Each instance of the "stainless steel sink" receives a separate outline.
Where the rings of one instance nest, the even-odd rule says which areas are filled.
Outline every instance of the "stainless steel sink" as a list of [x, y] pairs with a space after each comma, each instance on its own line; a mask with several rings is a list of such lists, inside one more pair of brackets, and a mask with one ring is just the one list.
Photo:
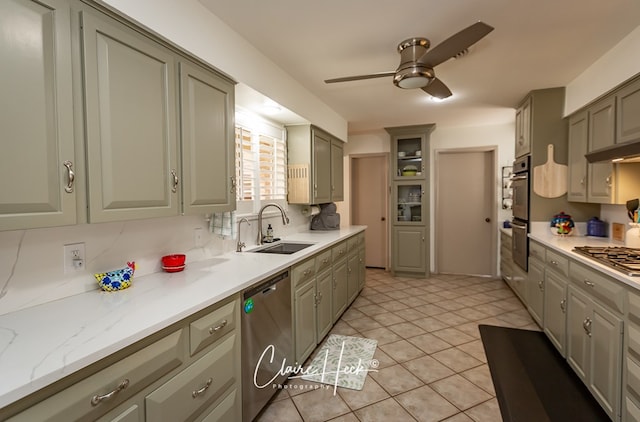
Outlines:
[[274, 245], [254, 250], [251, 252], [258, 253], [285, 254], [292, 254], [299, 251], [304, 249], [313, 245], [308, 243], [297, 243], [283, 242]]

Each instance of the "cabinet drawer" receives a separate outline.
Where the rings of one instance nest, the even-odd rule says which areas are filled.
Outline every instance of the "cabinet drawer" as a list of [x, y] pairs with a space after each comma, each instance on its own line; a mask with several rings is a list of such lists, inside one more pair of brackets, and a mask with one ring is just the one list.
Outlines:
[[323, 271], [331, 268], [332, 262], [332, 254], [330, 249], [329, 249], [315, 256], [315, 260], [316, 264], [316, 274], [320, 274]]
[[597, 299], [618, 312], [622, 313], [625, 293], [625, 289], [620, 285], [609, 279], [596, 273], [595, 271], [575, 262], [571, 262], [569, 269], [569, 274], [572, 282], [584, 289]]
[[233, 389], [229, 394], [220, 401], [220, 403], [214, 405], [213, 407], [200, 422], [233, 422], [241, 420], [241, 396], [237, 389]]
[[627, 357], [626, 361], [627, 365], [627, 374], [626, 389], [628, 393], [629, 393], [640, 400], [640, 365], [634, 360], [628, 357]]
[[341, 259], [345, 258], [347, 253], [347, 243], [348, 242], [344, 241], [332, 247], [332, 258], [334, 262]]
[[[640, 296], [630, 292], [628, 294], [628, 307], [629, 305], [628, 314], [628, 319], [635, 324], [640, 325]], [[640, 352], [640, 349], [637, 350]]]
[[190, 332], [190, 352], [192, 356], [205, 348], [224, 336], [225, 334], [234, 330], [237, 324], [237, 308], [239, 304], [237, 299], [218, 308], [201, 318], [191, 323], [189, 328]]
[[529, 256], [532, 258], [540, 260], [542, 262], [546, 262], [545, 259], [546, 261], [545, 247], [540, 244], [536, 242], [530, 242], [529, 249]]
[[292, 280], [293, 286], [297, 286], [302, 284], [307, 281], [312, 279], [315, 274], [315, 258], [311, 258], [303, 262], [292, 267]]
[[146, 419], [150, 421], [165, 421], [169, 422], [189, 420], [190, 416], [210, 405], [236, 382], [239, 369], [240, 352], [237, 333], [232, 333], [212, 350], [169, 381], [148, 395], [145, 399]]
[[[640, 329], [636, 325], [632, 324], [627, 324], [628, 334], [627, 344], [628, 354], [633, 356], [640, 361]], [[638, 397], [640, 400], [640, 390], [638, 390]]]
[[626, 410], [625, 412], [626, 418], [622, 420], [629, 422], [640, 422], [640, 407], [637, 406], [634, 401], [631, 400], [630, 397], [625, 397], [625, 406]]
[[365, 243], [365, 232], [362, 232], [357, 235], [356, 234], [357, 239], [357, 243], [358, 247], [364, 247]]
[[357, 249], [359, 245], [359, 240], [357, 236], [351, 236], [353, 237], [347, 239], [347, 248], [348, 252], [351, 252]]
[[[66, 422], [71, 420], [88, 419], [92, 420], [104, 413], [180, 365], [184, 362], [184, 330], [179, 330], [90, 376], [15, 416], [11, 421], [28, 421], [41, 420]], [[119, 389], [111, 398], [99, 400], [98, 396], [102, 396]]]
[[546, 258], [545, 260], [547, 269], [550, 269], [566, 277], [569, 273], [569, 262], [567, 258], [555, 252], [550, 250], [546, 250]]

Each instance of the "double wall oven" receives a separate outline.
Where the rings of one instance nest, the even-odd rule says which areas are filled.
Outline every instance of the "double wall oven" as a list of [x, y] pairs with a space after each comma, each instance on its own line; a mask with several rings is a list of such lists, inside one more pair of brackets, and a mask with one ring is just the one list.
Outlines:
[[514, 263], [525, 271], [528, 271], [528, 243], [529, 221], [529, 199], [530, 191], [529, 187], [530, 169], [530, 156], [527, 155], [514, 161], [513, 170], [513, 175], [511, 179], [512, 195], [512, 207], [513, 217], [511, 222], [512, 230], [512, 255]]

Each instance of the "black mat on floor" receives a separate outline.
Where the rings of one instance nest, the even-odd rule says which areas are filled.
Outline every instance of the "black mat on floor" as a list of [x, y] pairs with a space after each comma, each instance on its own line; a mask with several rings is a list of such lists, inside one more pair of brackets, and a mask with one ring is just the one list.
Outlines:
[[585, 386], [550, 342], [543, 332], [486, 325], [478, 325], [502, 416], [504, 422], [559, 422], [578, 421], [582, 422], [611, 421]]

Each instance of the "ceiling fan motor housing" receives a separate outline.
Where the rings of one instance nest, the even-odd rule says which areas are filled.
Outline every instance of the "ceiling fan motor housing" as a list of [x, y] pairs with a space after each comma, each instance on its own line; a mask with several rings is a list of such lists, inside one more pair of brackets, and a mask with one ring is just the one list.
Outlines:
[[418, 59], [422, 57], [430, 46], [430, 40], [418, 37], [408, 39], [401, 42], [398, 46], [398, 51], [401, 56], [401, 62], [397, 70], [393, 80], [395, 85], [401, 88], [408, 89], [421, 88], [427, 86], [434, 78], [434, 74], [433, 69], [419, 62]]

